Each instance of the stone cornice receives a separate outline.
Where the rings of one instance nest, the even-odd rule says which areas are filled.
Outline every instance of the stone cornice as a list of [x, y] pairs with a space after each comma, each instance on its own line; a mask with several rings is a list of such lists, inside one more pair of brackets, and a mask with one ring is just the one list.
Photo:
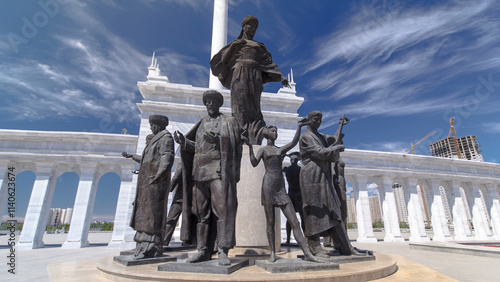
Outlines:
[[[208, 90], [208, 88], [196, 87], [189, 85], [152, 81], [143, 82], [139, 81], [137, 84], [140, 91], [145, 101], [152, 101], [176, 103], [184, 105], [188, 104], [203, 105], [201, 97], [204, 91]], [[261, 98], [261, 103], [262, 111], [277, 111], [289, 113], [296, 113], [298, 109], [304, 101], [304, 98], [291, 94], [273, 93], [263, 92]], [[223, 95], [225, 102], [223, 107], [230, 107], [230, 91], [226, 89], [222, 90], [218, 90]]]
[[448, 180], [452, 179], [461, 182], [500, 183], [500, 164], [480, 162], [465, 160], [441, 158], [429, 156], [417, 155], [412, 155], [397, 153], [346, 149], [341, 155], [346, 164], [345, 171], [346, 175], [362, 175], [372, 177], [385, 175], [395, 178], [406, 178]]

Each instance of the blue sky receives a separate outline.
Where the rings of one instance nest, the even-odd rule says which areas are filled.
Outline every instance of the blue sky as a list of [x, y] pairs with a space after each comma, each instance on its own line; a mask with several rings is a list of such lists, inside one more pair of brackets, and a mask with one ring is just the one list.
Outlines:
[[[496, 1], [377, 1], [292, 1], [288, 0], [254, 1], [230, 0], [228, 42], [238, 37], [243, 16], [254, 15], [261, 21], [254, 40], [264, 42], [284, 75], [293, 69], [298, 95], [306, 99], [298, 113], [303, 116], [313, 109], [324, 113], [323, 132], [333, 134], [342, 112], [352, 120], [344, 129], [346, 148], [401, 152], [434, 130], [439, 132], [416, 147], [417, 154], [429, 155], [429, 144], [448, 135], [450, 117], [454, 117], [457, 136], [476, 135], [486, 162], [500, 162], [500, 149], [497, 144], [500, 131], [500, 18], [500, 3]], [[126, 127], [130, 134], [138, 134], [140, 113], [136, 105], [142, 99], [135, 83], [145, 80], [152, 53], [156, 52], [162, 73], [172, 82], [208, 87], [213, 0], [73, 1], [5, 1], [0, 1], [0, 93], [3, 102], [0, 106], [0, 128], [9, 129], [102, 132], [101, 122], [114, 122], [105, 133], [119, 133]], [[276, 92], [280, 86], [279, 82], [266, 85], [265, 91]]]

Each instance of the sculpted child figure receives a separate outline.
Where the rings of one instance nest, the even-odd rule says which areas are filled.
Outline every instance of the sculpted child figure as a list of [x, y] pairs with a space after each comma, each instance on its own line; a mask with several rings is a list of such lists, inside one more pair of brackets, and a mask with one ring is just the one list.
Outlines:
[[282, 161], [287, 152], [295, 146], [298, 142], [301, 130], [305, 123], [300, 123], [293, 140], [288, 144], [280, 148], [274, 145], [277, 138], [277, 128], [274, 126], [266, 126], [263, 130], [263, 135], [267, 140], [267, 145], [260, 148], [255, 157], [252, 145], [246, 140], [247, 145], [249, 146], [250, 158], [252, 164], [255, 168], [262, 159], [266, 170], [262, 183], [261, 201], [265, 211], [267, 225], [266, 229], [270, 250], [270, 262], [276, 261], [275, 248], [275, 218], [274, 207], [279, 206], [289, 222], [291, 223], [295, 238], [303, 252], [307, 261], [322, 262], [313, 256], [308, 246], [295, 213], [295, 210], [290, 198], [286, 193], [284, 179], [282, 172]]

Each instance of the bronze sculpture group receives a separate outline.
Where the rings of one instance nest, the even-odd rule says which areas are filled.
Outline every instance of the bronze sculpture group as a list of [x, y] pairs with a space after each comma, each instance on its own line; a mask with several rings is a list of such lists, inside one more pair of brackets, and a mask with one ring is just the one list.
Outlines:
[[[256, 167], [262, 159], [266, 170], [262, 183], [261, 197], [267, 221], [266, 231], [270, 250], [270, 262], [276, 261], [274, 207], [280, 207], [287, 219], [306, 260], [316, 262], [328, 256], [320, 246], [320, 236], [329, 236], [333, 239], [335, 248], [342, 256], [361, 253], [351, 246], [346, 229], [347, 208], [345, 198], [345, 180], [343, 174], [344, 165], [339, 154], [344, 150], [341, 129], [332, 137], [317, 132], [323, 118], [319, 111], [310, 112], [299, 124], [293, 140], [282, 148], [275, 146], [278, 129], [274, 126], [266, 126], [260, 108], [260, 98], [264, 82], [281, 81], [284, 86], [290, 86], [278, 69], [264, 45], [253, 40], [258, 23], [255, 17], [250, 16], [243, 19], [241, 35], [221, 50], [210, 62], [213, 74], [218, 76], [222, 84], [231, 90], [231, 102], [232, 116], [223, 115], [219, 110], [224, 103], [222, 94], [214, 90], [205, 91], [202, 98], [208, 114], [203, 118], [186, 134], [176, 131], [173, 137], [166, 129], [168, 117], [153, 114], [150, 119], [152, 133], [149, 137], [142, 156], [123, 153], [124, 157], [131, 158], [141, 163], [131, 225], [137, 232], [134, 239], [137, 243], [134, 258], [138, 259], [162, 256], [164, 244], [168, 245], [180, 215], [182, 212], [181, 240], [188, 245], [196, 243], [198, 252], [186, 260], [187, 264], [209, 261], [214, 253], [218, 253], [218, 265], [225, 266], [232, 264], [227, 254], [236, 244], [235, 231], [236, 215], [238, 204], [236, 190], [239, 179], [243, 144], [248, 144], [251, 164]], [[284, 170], [291, 187], [287, 195], [283, 173], [283, 158], [299, 142], [300, 152], [290, 155], [292, 165]], [[174, 156], [174, 139], [180, 148], [181, 163], [171, 181], [170, 174]], [[167, 194], [176, 188], [176, 193], [167, 217], [166, 210]], [[267, 139], [267, 145], [262, 147], [254, 154], [253, 145], [260, 144], [263, 138]], [[301, 155], [303, 165], [302, 170], [297, 164]], [[297, 220], [296, 211], [300, 213], [302, 224]], [[304, 125], [308, 127], [301, 136], [301, 130]], [[343, 118], [340, 122], [343, 126], [348, 120]]]

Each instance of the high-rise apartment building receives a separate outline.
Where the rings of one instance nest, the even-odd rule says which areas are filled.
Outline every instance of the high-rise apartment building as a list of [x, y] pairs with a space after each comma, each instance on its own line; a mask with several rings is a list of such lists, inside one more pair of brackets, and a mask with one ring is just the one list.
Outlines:
[[393, 190], [395, 198], [397, 209], [397, 213], [399, 221], [399, 222], [403, 222], [408, 223], [408, 214], [405, 200], [404, 196], [404, 192], [402, 187], [400, 184], [396, 183], [393, 186]]
[[380, 201], [378, 194], [375, 194], [371, 196], [370, 195], [369, 200], [370, 210], [372, 223], [376, 222], [380, 222], [384, 219], [382, 219], [382, 215]]
[[[460, 138], [456, 138], [456, 145], [453, 137], [448, 137], [444, 139], [438, 141], [430, 145], [430, 152], [432, 156], [447, 158], [459, 158], [476, 161], [482, 162], [484, 161], [475, 136], [468, 136]], [[458, 151], [456, 150], [458, 145]]]
[[72, 215], [73, 211], [73, 208], [62, 209], [60, 208], [51, 208], [50, 211], [47, 223], [46, 225], [49, 226], [59, 226], [65, 224], [70, 224], [71, 222]]

